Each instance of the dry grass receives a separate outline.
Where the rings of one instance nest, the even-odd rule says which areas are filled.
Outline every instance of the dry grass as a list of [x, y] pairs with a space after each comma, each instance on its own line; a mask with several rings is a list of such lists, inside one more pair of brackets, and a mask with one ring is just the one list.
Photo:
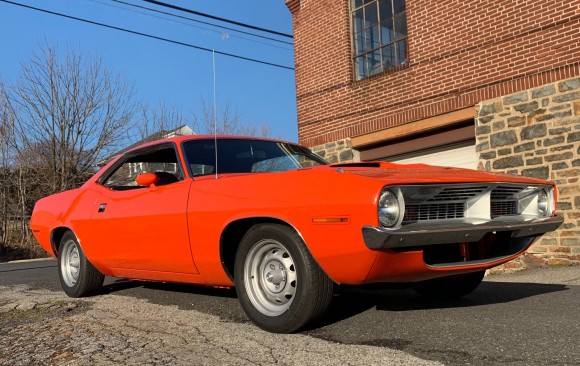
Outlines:
[[23, 231], [18, 224], [8, 225], [5, 242], [0, 242], [0, 262], [4, 262], [12, 260], [16, 260], [40, 258], [48, 257], [48, 255], [42, 248], [28, 230]]

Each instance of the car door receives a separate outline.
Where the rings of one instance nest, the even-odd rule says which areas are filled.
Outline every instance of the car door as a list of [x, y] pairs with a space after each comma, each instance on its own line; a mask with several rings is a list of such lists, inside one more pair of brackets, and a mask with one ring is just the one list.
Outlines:
[[[114, 166], [111, 172], [106, 173], [98, 184], [100, 195], [96, 202], [92, 215], [94, 234], [90, 241], [99, 246], [99, 259], [110, 268], [177, 273], [198, 274], [191, 253], [187, 224], [187, 201], [192, 180], [185, 178], [174, 145], [170, 143], [131, 153]], [[144, 172], [155, 172], [164, 177], [174, 177], [150, 186], [139, 186], [134, 179]]]

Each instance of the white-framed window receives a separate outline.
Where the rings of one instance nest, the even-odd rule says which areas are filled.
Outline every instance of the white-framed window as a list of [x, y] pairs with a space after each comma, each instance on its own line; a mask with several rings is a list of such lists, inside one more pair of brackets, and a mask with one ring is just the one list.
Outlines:
[[408, 63], [407, 31], [406, 10], [405, 0], [351, 0], [351, 17], [353, 40], [353, 55], [355, 79], [360, 80], [373, 75], [399, 67]]

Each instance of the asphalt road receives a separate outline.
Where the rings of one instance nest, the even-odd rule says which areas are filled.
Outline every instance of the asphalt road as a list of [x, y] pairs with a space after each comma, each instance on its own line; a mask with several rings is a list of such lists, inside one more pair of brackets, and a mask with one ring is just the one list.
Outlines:
[[[336, 296], [329, 312], [322, 323], [301, 334], [343, 344], [372, 346], [399, 350], [421, 359], [436, 361], [449, 365], [580, 365], [580, 267], [528, 270], [516, 274], [486, 277], [483, 284], [469, 296], [456, 302], [436, 302], [423, 300], [411, 290], [392, 290], [370, 291], [348, 289]], [[218, 316], [226, 322], [244, 323], [248, 322], [239, 305], [233, 290], [123, 280], [108, 278], [102, 292], [141, 299], [160, 305], [177, 305], [180, 309], [197, 311]], [[0, 263], [0, 286], [26, 284], [35, 288], [59, 290], [56, 262], [48, 260], [27, 262]]]

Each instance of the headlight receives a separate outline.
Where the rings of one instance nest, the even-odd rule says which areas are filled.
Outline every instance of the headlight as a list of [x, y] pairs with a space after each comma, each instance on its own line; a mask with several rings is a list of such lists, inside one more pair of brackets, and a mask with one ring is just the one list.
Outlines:
[[380, 224], [386, 227], [392, 227], [398, 223], [400, 214], [400, 207], [398, 199], [395, 193], [388, 189], [384, 189], [379, 198], [378, 207], [378, 216]]
[[542, 216], [546, 216], [548, 211], [548, 196], [544, 189], [538, 192], [537, 201], [538, 211], [541, 217]]

